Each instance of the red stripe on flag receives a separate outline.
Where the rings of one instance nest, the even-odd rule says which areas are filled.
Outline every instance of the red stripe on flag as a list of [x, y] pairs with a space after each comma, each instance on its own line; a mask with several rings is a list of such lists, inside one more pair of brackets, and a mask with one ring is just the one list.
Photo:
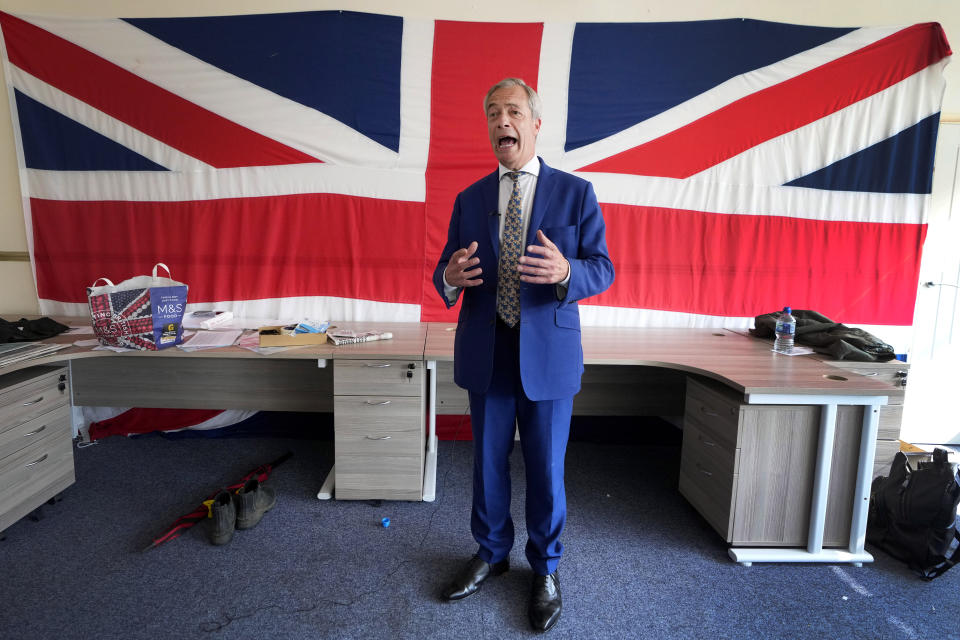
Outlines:
[[674, 209], [606, 204], [604, 208], [609, 250], [616, 269], [616, 279], [610, 290], [589, 299], [591, 304], [672, 311], [718, 316], [751, 317], [787, 306], [814, 310], [843, 323], [912, 325], [918, 268], [927, 225], [823, 221], [774, 216], [718, 214]]
[[319, 160], [237, 124], [155, 85], [104, 59], [55, 35], [11, 15], [0, 12], [0, 19], [9, 59], [16, 66], [41, 80], [188, 155], [218, 168], [306, 163], [315, 163]]
[[423, 292], [421, 315], [422, 321], [453, 321], [457, 310], [447, 311], [432, 283], [432, 273], [445, 243], [452, 209], [457, 194], [478, 179], [495, 170], [497, 166], [489, 141], [483, 107], [483, 97], [492, 85], [506, 77], [518, 77], [536, 88], [543, 26], [538, 23], [516, 24], [436, 21], [434, 32], [431, 104], [431, 135], [426, 177], [426, 235], [423, 271]]
[[158, 261], [170, 266], [174, 278], [189, 285], [189, 302], [244, 300], [307, 296], [329, 296], [418, 305], [421, 295], [423, 243], [423, 204], [330, 194], [299, 195], [178, 202], [79, 202], [31, 199], [38, 297], [69, 302], [86, 302], [86, 287], [102, 276], [115, 282], [146, 273]]
[[711, 167], [759, 144], [826, 116], [895, 84], [951, 54], [940, 24], [929, 23], [912, 26], [863, 48], [788, 80], [738, 100], [683, 127], [639, 146], [586, 166], [580, 170], [680, 178], [685, 178]]
[[91, 441], [114, 435], [123, 435], [178, 430], [194, 426], [212, 419], [221, 414], [224, 410], [189, 409], [146, 408], [132, 408], [111, 418], [90, 423], [89, 430], [89, 437]]

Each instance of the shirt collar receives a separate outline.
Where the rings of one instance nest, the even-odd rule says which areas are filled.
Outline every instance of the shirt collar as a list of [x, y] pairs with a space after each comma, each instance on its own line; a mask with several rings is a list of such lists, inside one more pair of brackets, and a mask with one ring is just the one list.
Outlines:
[[[540, 159], [535, 155], [531, 160], [522, 167], [521, 167], [520, 171], [532, 174], [536, 177], [538, 177], [540, 169]], [[502, 179], [505, 174], [512, 171], [501, 164], [498, 164], [499, 169], [498, 174], [498, 179]]]

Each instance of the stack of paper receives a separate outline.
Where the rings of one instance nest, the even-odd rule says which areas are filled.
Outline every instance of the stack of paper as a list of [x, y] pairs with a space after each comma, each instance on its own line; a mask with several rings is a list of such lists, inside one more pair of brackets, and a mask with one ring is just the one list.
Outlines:
[[197, 332], [187, 341], [179, 346], [182, 350], [187, 351], [225, 347], [232, 346], [237, 339], [241, 334], [243, 330], [238, 329], [234, 330], [224, 330]]
[[38, 342], [20, 342], [18, 343], [12, 343], [0, 344], [0, 368], [5, 367], [17, 362], [40, 357], [48, 355], [57, 351], [72, 346], [69, 344], [54, 344]]

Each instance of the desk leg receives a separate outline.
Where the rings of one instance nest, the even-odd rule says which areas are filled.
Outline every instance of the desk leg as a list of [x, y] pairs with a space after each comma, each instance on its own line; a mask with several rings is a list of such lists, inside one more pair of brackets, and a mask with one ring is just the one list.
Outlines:
[[329, 472], [320, 490], [317, 495], [317, 498], [321, 500], [327, 500], [332, 499], [334, 491], [335, 473], [335, 464]]
[[849, 550], [851, 554], [863, 554], [870, 556], [864, 552], [868, 513], [876, 446], [876, 438], [878, 429], [880, 404], [864, 405], [858, 468], [851, 523]]
[[833, 404], [826, 404], [821, 406], [821, 413], [818, 448], [814, 476], [811, 504], [807, 551], [812, 554], [816, 554], [822, 551], [829, 487], [830, 472], [832, 461], [836, 426], [837, 406]]
[[429, 374], [429, 386], [427, 402], [428, 406], [428, 427], [423, 489], [423, 501], [431, 502], [435, 500], [436, 494], [437, 439], [436, 434], [436, 361], [429, 360], [425, 363]]

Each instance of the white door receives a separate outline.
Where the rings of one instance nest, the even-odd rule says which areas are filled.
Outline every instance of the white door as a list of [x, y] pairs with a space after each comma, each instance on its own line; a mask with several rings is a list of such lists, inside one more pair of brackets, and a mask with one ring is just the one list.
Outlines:
[[934, 179], [928, 230], [920, 270], [920, 280], [914, 318], [912, 345], [909, 354], [910, 368], [905, 400], [901, 439], [918, 444], [960, 444], [960, 376], [956, 375], [960, 367], [960, 243], [960, 123], [941, 123], [937, 144]]

